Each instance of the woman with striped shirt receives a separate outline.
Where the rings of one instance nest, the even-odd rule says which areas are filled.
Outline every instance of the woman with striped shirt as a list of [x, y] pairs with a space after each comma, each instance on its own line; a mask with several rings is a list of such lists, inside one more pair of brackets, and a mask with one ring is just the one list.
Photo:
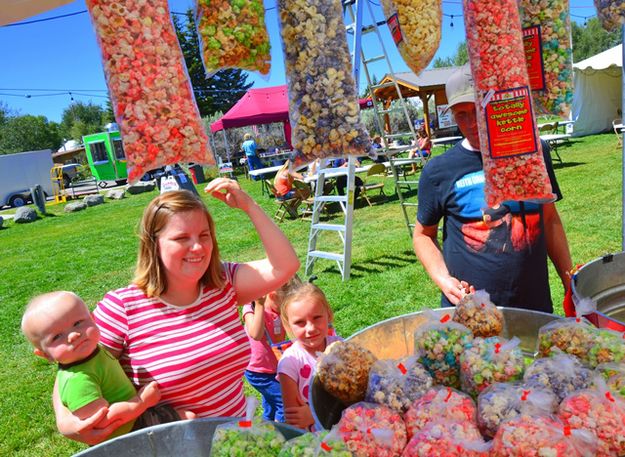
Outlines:
[[[198, 417], [242, 416], [244, 412], [243, 375], [250, 358], [250, 346], [238, 314], [238, 307], [275, 290], [293, 276], [299, 267], [299, 261], [288, 239], [255, 202], [232, 180], [220, 178], [210, 182], [205, 191], [231, 207], [243, 210], [251, 220], [267, 253], [264, 259], [238, 264], [221, 261], [213, 221], [202, 200], [187, 191], [168, 192], [155, 198], [144, 211], [140, 232], [140, 243], [135, 278], [129, 286], [107, 293], [94, 310], [94, 318], [101, 332], [101, 344], [119, 359], [127, 375], [137, 387], [157, 380], [162, 394], [161, 401], [192, 412]], [[55, 391], [54, 398], [58, 429], [67, 437], [91, 444], [103, 441], [108, 430], [97, 429], [98, 416], [79, 422], [66, 415]]]

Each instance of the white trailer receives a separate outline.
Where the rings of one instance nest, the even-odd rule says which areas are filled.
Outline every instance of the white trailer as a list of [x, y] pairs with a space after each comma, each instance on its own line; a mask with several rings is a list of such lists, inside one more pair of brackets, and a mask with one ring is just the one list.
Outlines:
[[51, 179], [50, 172], [53, 165], [51, 149], [32, 151], [12, 154], [0, 155], [0, 207], [7, 205], [15, 207], [21, 206], [31, 200], [30, 189], [37, 185], [41, 186], [46, 195], [51, 196], [54, 192]]

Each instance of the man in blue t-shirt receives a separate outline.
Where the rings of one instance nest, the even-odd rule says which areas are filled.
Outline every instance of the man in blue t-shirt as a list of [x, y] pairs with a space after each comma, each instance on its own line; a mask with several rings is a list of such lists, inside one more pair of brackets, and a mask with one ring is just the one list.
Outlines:
[[[572, 266], [567, 239], [555, 203], [539, 204], [527, 202], [506, 202], [496, 209], [487, 208], [484, 193], [484, 176], [476, 116], [475, 93], [469, 65], [465, 65], [452, 75], [446, 85], [448, 104], [459, 128], [465, 138], [443, 154], [431, 159], [423, 170], [419, 185], [417, 219], [414, 230], [413, 245], [416, 254], [432, 279], [441, 290], [443, 306], [456, 305], [466, 292], [485, 288], [495, 305], [553, 312], [548, 278], [547, 255], [552, 260], [566, 290], [570, 281], [569, 272]], [[552, 186], [558, 200], [562, 198], [552, 167], [548, 146], [542, 143], [545, 161]], [[437, 240], [438, 224], [443, 219], [443, 247], [441, 252]]]

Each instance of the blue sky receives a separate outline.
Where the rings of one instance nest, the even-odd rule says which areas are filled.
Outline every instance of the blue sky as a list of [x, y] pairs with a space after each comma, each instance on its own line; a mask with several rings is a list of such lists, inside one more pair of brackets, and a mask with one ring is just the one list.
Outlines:
[[[30, 24], [0, 27], [0, 61], [3, 69], [0, 73], [0, 101], [19, 114], [43, 115], [52, 121], [60, 121], [63, 111], [70, 103], [72, 99], [104, 105], [107, 93], [98, 46], [88, 13], [83, 13], [68, 17]], [[285, 83], [284, 67], [278, 27], [276, 0], [265, 0], [266, 17], [272, 48], [272, 70], [269, 79], [252, 74], [248, 77], [255, 87], [266, 87]], [[443, 24], [441, 45], [437, 54], [438, 58], [453, 55], [459, 43], [464, 40], [464, 28], [461, 1], [443, 0]], [[23, 21], [30, 21], [74, 13], [87, 10], [83, 0], [77, 0], [69, 4]], [[592, 17], [595, 12], [592, 0], [571, 0], [571, 13], [576, 21], [583, 22], [583, 17]], [[408, 71], [407, 67], [397, 52], [386, 27], [382, 27], [385, 42], [395, 72]], [[373, 34], [369, 34], [363, 41], [363, 46], [368, 57], [379, 54]], [[183, 13], [192, 5], [192, 0], [169, 0], [170, 11]], [[384, 17], [378, 0], [369, 0], [377, 20]], [[371, 70], [380, 78], [386, 71], [386, 64], [381, 64]], [[453, 28], [451, 24], [453, 14]]]

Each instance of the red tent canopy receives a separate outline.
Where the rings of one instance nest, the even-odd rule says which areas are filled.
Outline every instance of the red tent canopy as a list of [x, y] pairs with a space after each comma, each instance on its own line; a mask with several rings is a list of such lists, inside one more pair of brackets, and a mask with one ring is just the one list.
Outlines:
[[[288, 131], [287, 137], [290, 137], [290, 129], [289, 125], [287, 85], [255, 89], [251, 89], [225, 114], [218, 120], [211, 124], [211, 131], [214, 133], [223, 129], [278, 122], [283, 122], [285, 125], [285, 133]], [[372, 106], [371, 98], [360, 99], [360, 105], [361, 109]]]

